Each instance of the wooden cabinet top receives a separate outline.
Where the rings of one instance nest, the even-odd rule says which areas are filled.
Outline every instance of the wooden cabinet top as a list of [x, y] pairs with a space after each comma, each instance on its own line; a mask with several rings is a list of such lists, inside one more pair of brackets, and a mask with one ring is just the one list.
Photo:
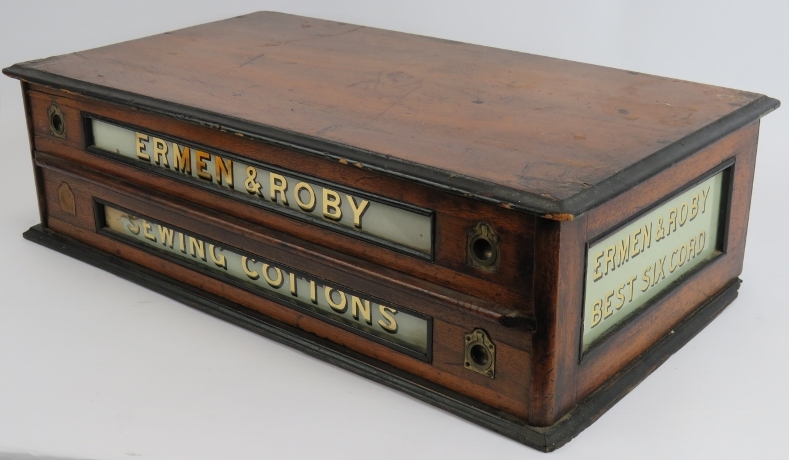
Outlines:
[[294, 146], [318, 155], [504, 206], [561, 220], [572, 218], [621, 193], [672, 164], [778, 107], [779, 101], [758, 94], [494, 48], [272, 12], [261, 12], [99, 48], [15, 65], [3, 72], [19, 79], [164, 114], [232, 132]]

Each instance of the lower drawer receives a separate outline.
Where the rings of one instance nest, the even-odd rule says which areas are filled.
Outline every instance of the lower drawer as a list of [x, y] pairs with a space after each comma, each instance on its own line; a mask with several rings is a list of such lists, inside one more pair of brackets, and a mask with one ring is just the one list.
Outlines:
[[92, 170], [37, 151], [36, 162], [42, 173], [48, 229], [160, 274], [164, 278], [183, 283], [300, 329], [318, 340], [325, 340], [385, 363], [517, 417], [527, 419], [530, 378], [531, 332], [517, 319], [519, 312], [322, 247], [177, 199], [139, 189]]

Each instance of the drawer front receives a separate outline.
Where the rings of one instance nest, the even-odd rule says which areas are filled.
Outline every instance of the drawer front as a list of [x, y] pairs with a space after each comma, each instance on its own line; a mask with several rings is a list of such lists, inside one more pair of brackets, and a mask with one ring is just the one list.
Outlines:
[[[401, 179], [385, 176], [362, 165], [324, 158], [321, 154], [267, 140], [252, 139], [240, 133], [226, 133], [219, 127], [208, 127], [35, 86], [29, 93], [33, 123], [35, 148], [127, 181], [147, 190], [161, 192], [330, 248], [440, 284], [468, 294], [532, 313], [535, 217], [429, 188]], [[52, 113], [57, 110], [63, 132], [53, 130]]]
[[[224, 298], [368, 356], [390, 364], [516, 416], [526, 418], [530, 368], [531, 333], [502, 325], [493, 315], [483, 315], [478, 312], [503, 310], [487, 301], [396, 271], [252, 224], [241, 219], [162, 194], [138, 189], [133, 184], [118, 183], [115, 178], [57, 157], [36, 152], [36, 163], [42, 174], [48, 211], [47, 226], [52, 230], [160, 273], [163, 277], [183, 282]], [[482, 330], [494, 351], [488, 356], [495, 361], [495, 374], [486, 375], [468, 368], [467, 336]]]

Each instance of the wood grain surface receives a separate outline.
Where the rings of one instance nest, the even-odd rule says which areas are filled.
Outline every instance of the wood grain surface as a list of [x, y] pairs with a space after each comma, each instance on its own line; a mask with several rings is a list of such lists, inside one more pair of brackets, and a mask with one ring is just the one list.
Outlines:
[[[202, 122], [224, 130], [244, 126], [285, 139], [297, 139], [318, 149], [346, 152], [367, 166], [518, 209], [547, 213], [553, 218], [568, 219], [633, 185], [614, 176], [667, 149], [687, 156], [695, 147], [686, 138], [703, 128], [731, 130], [742, 124], [712, 126], [719, 119], [742, 112], [749, 122], [775, 108], [779, 102], [757, 94], [510, 51], [278, 13], [261, 12], [95, 49], [26, 63], [4, 70], [17, 78], [43, 81], [65, 89], [105, 95], [134, 105], [186, 118], [201, 114]], [[659, 172], [669, 151], [644, 164], [646, 176]], [[209, 121], [217, 116], [226, 126]]]

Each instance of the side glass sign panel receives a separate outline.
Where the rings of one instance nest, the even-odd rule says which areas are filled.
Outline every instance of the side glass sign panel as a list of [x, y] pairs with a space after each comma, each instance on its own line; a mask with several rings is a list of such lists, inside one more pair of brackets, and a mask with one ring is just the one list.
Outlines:
[[721, 210], [724, 205], [724, 170], [673, 198], [589, 247], [587, 252], [582, 347], [584, 352], [607, 332], [633, 314], [689, 271], [715, 258], [720, 252], [718, 245], [721, 219]]

